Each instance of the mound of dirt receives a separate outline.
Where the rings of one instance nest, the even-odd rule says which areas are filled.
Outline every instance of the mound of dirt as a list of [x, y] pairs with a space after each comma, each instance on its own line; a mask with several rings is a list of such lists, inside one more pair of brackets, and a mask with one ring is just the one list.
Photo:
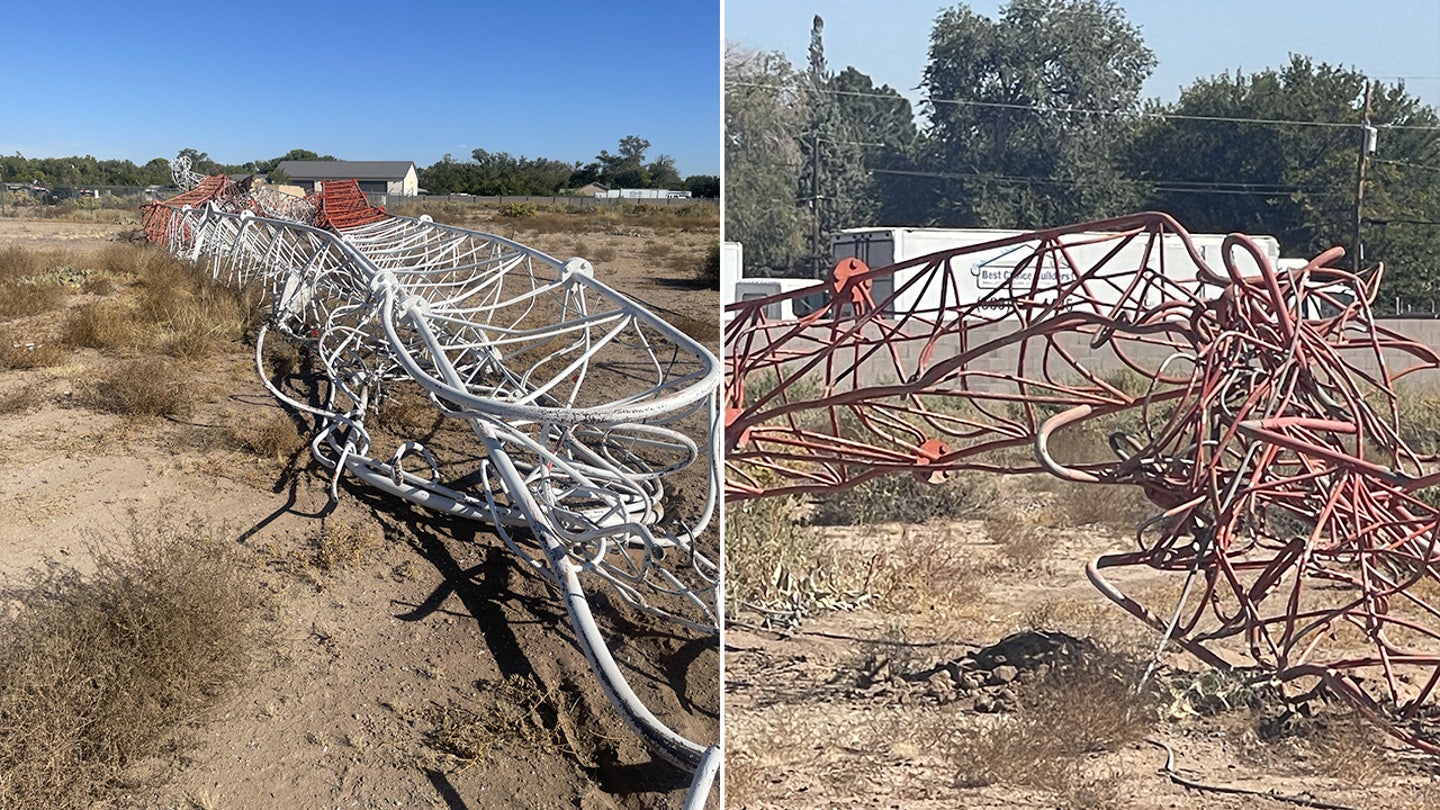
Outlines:
[[895, 672], [889, 659], [874, 656], [863, 668], [857, 681], [857, 694], [874, 698], [884, 698], [903, 703], [918, 698], [939, 704], [966, 703], [958, 708], [985, 713], [1014, 710], [1018, 707], [1022, 686], [1045, 679], [1052, 670], [1074, 667], [1099, 651], [1095, 642], [1057, 631], [1028, 630], [1012, 634], [995, 643], [958, 658], [912, 673]]

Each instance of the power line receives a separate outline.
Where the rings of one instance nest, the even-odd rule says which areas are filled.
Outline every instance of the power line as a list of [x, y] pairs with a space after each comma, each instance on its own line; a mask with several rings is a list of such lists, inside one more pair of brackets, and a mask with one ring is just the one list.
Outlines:
[[[1160, 120], [1209, 121], [1232, 123], [1339, 128], [1359, 128], [1365, 126], [1361, 122], [1309, 121], [1294, 119], [1279, 119], [1189, 115], [1157, 112], [1110, 110], [1070, 107], [1050, 107], [1045, 105], [979, 101], [966, 99], [945, 99], [927, 98], [923, 100], [933, 105], [940, 104], [956, 106], [1037, 111], [1059, 114], [1085, 114], [1110, 117], [1150, 118]], [[844, 96], [877, 98], [909, 101], [901, 96], [871, 91], [860, 91], [820, 88], [821, 92]], [[1415, 125], [1390, 123], [1374, 125], [1378, 128], [1403, 130], [1440, 131], [1440, 125]], [[727, 82], [727, 86], [770, 87], [774, 85], [740, 81]]]
[[[1148, 183], [1153, 190], [1184, 194], [1223, 194], [1276, 197], [1296, 193], [1302, 193], [1325, 197], [1344, 196], [1326, 188], [1310, 188], [1294, 186], [1276, 186], [1272, 188], [1252, 188], [1253, 184], [1188, 181], [1140, 181]], [[1072, 186], [1081, 185], [1083, 181], [1031, 176], [1014, 176], [980, 172], [939, 172], [885, 169], [869, 169], [870, 174], [880, 174], [941, 179], [979, 179], [1012, 184], [1049, 185]]]
[[1374, 158], [1372, 162], [1433, 171], [1440, 171], [1440, 166], [1432, 166], [1412, 163], [1404, 161]]

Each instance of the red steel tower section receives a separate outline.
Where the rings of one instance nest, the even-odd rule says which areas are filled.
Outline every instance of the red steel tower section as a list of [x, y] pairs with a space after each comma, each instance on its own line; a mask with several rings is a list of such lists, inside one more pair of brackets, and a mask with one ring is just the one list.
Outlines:
[[[1156, 510], [1137, 530], [1131, 550], [1099, 557], [1087, 567], [1087, 576], [1111, 600], [1205, 662], [1225, 669], [1242, 656], [1280, 682], [1325, 686], [1404, 741], [1440, 754], [1429, 724], [1440, 708], [1440, 613], [1432, 599], [1440, 587], [1435, 459], [1417, 449], [1403, 419], [1398, 384], [1440, 368], [1436, 350], [1380, 326], [1371, 313], [1381, 268], [1357, 275], [1334, 266], [1344, 251], [1332, 249], [1300, 268], [1278, 271], [1252, 240], [1238, 235], [1225, 239], [1221, 257], [1203, 257], [1188, 234], [1167, 214], [1151, 213], [1028, 234], [872, 269], [847, 260], [827, 283], [828, 304], [796, 321], [768, 321], [766, 307], [814, 294], [806, 290], [732, 305], [727, 330], [727, 500], [834, 490], [886, 474], [912, 474], [934, 482], [955, 471], [1043, 472], [1097, 486], [1138, 485]], [[1108, 581], [1106, 570], [1140, 565], [1172, 574], [1183, 586], [1176, 604], [1143, 605]], [[1108, 454], [1067, 457], [1057, 437], [1083, 426], [1108, 431]]]

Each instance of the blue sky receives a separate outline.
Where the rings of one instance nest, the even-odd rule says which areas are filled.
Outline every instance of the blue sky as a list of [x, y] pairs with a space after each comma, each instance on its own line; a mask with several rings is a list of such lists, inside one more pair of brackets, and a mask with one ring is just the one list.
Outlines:
[[[1299, 53], [1327, 63], [1360, 69], [1375, 78], [1388, 81], [1404, 76], [1409, 93], [1440, 110], [1440, 0], [1121, 0], [1117, 3], [1139, 29], [1159, 62], [1143, 91], [1145, 96], [1172, 102], [1193, 80], [1239, 69], [1247, 74], [1287, 63], [1289, 53]], [[725, 0], [726, 41], [768, 51], [782, 51], [797, 67], [805, 64], [812, 18], [818, 12], [825, 20], [824, 40], [828, 67], [837, 72], [851, 65], [915, 101], [926, 62], [930, 31], [940, 10], [955, 4], [931, 0], [891, 0], [882, 4], [860, 0], [810, 0], [806, 2], [777, 2], [773, 0]], [[967, 4], [976, 12], [995, 19], [1002, 0], [976, 0]]]
[[300, 147], [346, 159], [411, 160], [425, 167], [448, 153], [466, 160], [473, 149], [587, 162], [633, 133], [652, 142], [646, 157], [673, 156], [682, 176], [719, 172], [719, 12], [717, 3], [652, 0], [474, 2], [433, 0], [327, 3], [312, 0], [172, 3], [86, 0], [0, 0], [0, 153], [42, 157], [78, 155], [146, 161], [193, 147], [226, 164], [270, 158]]

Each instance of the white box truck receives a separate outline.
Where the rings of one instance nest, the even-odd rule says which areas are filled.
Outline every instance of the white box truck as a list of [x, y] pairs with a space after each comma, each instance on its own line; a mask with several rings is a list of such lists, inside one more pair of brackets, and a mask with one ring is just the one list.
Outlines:
[[[1029, 292], [1034, 282], [1034, 268], [1016, 274], [1017, 265], [1038, 248], [1038, 242], [1032, 241], [963, 256], [954, 266], [954, 278], [946, 285], [935, 283], [904, 288], [923, 268], [911, 268], [874, 280], [871, 295], [878, 303], [902, 289], [886, 314], [939, 307], [943, 300], [949, 306], [973, 303], [1007, 283], [1018, 293]], [[936, 253], [1019, 236], [1025, 231], [988, 229], [857, 228], [837, 232], [832, 239], [832, 260], [857, 258], [873, 269]], [[1194, 266], [1178, 236], [1166, 234], [1163, 243], [1164, 264], [1152, 256], [1150, 265], [1181, 284], [1195, 284]], [[1113, 238], [1089, 244], [1079, 244], [1108, 235], [1099, 232], [1067, 235], [1062, 241], [1076, 245], [1068, 252], [1081, 268], [1099, 262], [1117, 245]], [[1194, 234], [1191, 241], [1208, 265], [1223, 275], [1221, 249], [1225, 235]], [[1140, 263], [1148, 240], [1141, 235], [1121, 250], [1109, 266], [1120, 267], [1126, 262]], [[1279, 245], [1273, 236], [1252, 237], [1273, 264], [1279, 260]], [[1258, 267], [1248, 254], [1236, 251], [1237, 263], [1246, 275], [1258, 273]], [[1056, 284], [1054, 265], [1040, 267], [1042, 287]], [[1068, 267], [1061, 272], [1069, 277]]]
[[[732, 287], [733, 301], [748, 301], [814, 287], [814, 294], [784, 300], [766, 305], [764, 314], [768, 321], [785, 321], [794, 320], [824, 306], [828, 297], [825, 283], [813, 279], [773, 278], [739, 279]], [[727, 313], [725, 320], [729, 321], [734, 313]]]
[[793, 299], [767, 305], [764, 317], [772, 321], [793, 320], [823, 306], [826, 300], [822, 282], [814, 279], [779, 278], [745, 278], [743, 270], [743, 244], [734, 242], [723, 242], [721, 246], [720, 278], [723, 320], [727, 324], [733, 317], [733, 313], [723, 311], [732, 303], [754, 300], [809, 287], [817, 287], [816, 294], [799, 299]]
[[726, 241], [721, 243], [720, 264], [720, 275], [721, 305], [722, 309], [735, 301], [734, 284], [743, 278], [743, 244], [736, 242]]

